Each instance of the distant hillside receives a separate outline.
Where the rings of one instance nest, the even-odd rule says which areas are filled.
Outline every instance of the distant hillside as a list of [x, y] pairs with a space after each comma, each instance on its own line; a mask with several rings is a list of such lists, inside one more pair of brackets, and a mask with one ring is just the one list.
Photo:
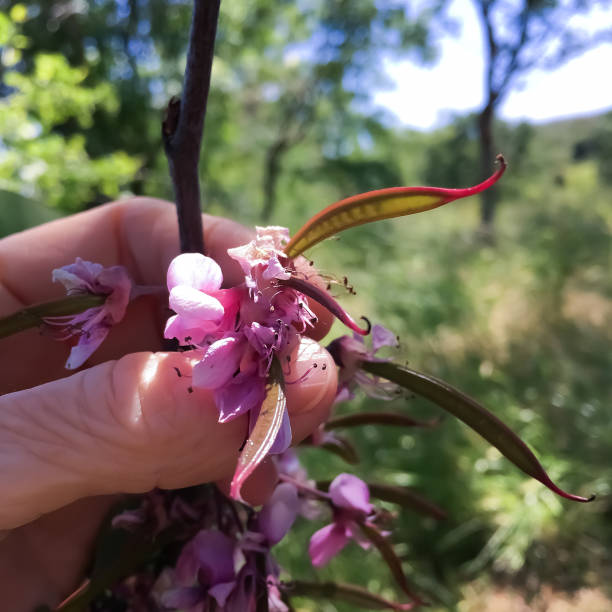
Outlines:
[[606, 126], [610, 124], [612, 114], [612, 110], [596, 115], [551, 122], [543, 124], [534, 124], [534, 141], [538, 150], [545, 150], [547, 154], [556, 160], [565, 163], [572, 161], [575, 147], [579, 143], [584, 143], [589, 140]]

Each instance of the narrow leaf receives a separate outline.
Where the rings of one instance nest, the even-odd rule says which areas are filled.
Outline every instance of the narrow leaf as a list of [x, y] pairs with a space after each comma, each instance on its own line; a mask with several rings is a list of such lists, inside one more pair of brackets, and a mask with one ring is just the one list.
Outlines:
[[581, 502], [593, 501], [594, 496], [587, 498], [567, 493], [561, 489], [553, 482], [528, 446], [507, 426], [497, 417], [473, 399], [445, 382], [432, 376], [421, 373], [403, 366], [387, 362], [362, 362], [362, 368], [371, 373], [389, 380], [430, 400], [458, 418], [478, 433], [495, 447], [507, 458], [526, 474], [537, 480], [562, 497]]
[[275, 360], [270, 372], [270, 382], [255, 425], [240, 454], [235, 472], [230, 487], [230, 496], [235, 499], [240, 499], [240, 491], [243, 484], [250, 475], [266, 456], [278, 435], [286, 408], [286, 398], [283, 388], [282, 371]]
[[105, 300], [105, 296], [99, 295], [86, 294], [71, 296], [27, 307], [6, 317], [0, 319], [0, 339], [19, 332], [42, 325], [46, 317], [63, 317], [77, 314], [94, 307], [101, 306]]
[[378, 412], [363, 412], [338, 416], [329, 420], [324, 426], [327, 431], [340, 428], [347, 428], [365, 425], [383, 425], [407, 427], [422, 427], [429, 428], [437, 426], [441, 419], [434, 419], [427, 421], [416, 420], [404, 414], [392, 412], [376, 411]]
[[309, 282], [293, 275], [289, 279], [277, 281], [279, 285], [288, 286], [293, 288], [316, 301], [323, 306], [349, 328], [360, 335], [367, 335], [370, 331], [370, 325], [366, 318], [367, 327], [365, 329], [361, 328], [354, 320], [330, 294]]
[[384, 219], [408, 215], [432, 209], [456, 200], [480, 193], [494, 184], [502, 176], [507, 164], [500, 154], [497, 158], [500, 168], [490, 177], [478, 185], [463, 189], [450, 189], [431, 187], [400, 187], [383, 189], [364, 193], [344, 199], [329, 206], [310, 219], [291, 239], [284, 250], [288, 257], [295, 257], [319, 242], [330, 236], [352, 227]]
[[354, 465], [359, 463], [360, 459], [357, 451], [352, 443], [347, 438], [333, 434], [326, 434], [323, 442], [315, 445], [312, 442], [312, 438], [308, 439], [308, 438], [302, 443], [305, 445], [312, 445], [316, 447], [332, 453], [338, 456], [348, 463]]
[[367, 483], [371, 496], [378, 499], [400, 505], [405, 508], [413, 510], [423, 515], [431, 516], [437, 520], [443, 520], [447, 518], [446, 512], [431, 501], [410, 488], [380, 483], [373, 483], [369, 482]]
[[367, 590], [357, 585], [352, 584], [329, 582], [310, 582], [297, 580], [290, 583], [281, 583], [281, 590], [289, 597], [306, 597], [316, 599], [325, 599], [342, 601], [362, 609], [371, 610], [391, 610], [404, 611], [414, 609], [415, 603], [403, 604], [390, 601]]
[[363, 533], [378, 550], [390, 569], [391, 573], [399, 586], [415, 603], [420, 605], [424, 603], [417, 594], [412, 590], [404, 573], [400, 559], [396, 555], [390, 542], [373, 525], [366, 523], [360, 523], [360, 527]]
[[[438, 506], [412, 489], [407, 487], [403, 487], [379, 483], [366, 482], [371, 496], [377, 499], [397, 504], [410, 509], [424, 515], [431, 516], [438, 520], [443, 520], [447, 518], [447, 513]], [[326, 481], [317, 481], [316, 485], [319, 490], [328, 492], [331, 481]]]

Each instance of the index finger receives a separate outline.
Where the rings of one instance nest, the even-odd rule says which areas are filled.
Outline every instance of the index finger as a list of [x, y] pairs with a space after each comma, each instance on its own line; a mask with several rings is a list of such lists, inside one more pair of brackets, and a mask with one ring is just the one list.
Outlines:
[[[0, 240], [0, 281], [7, 293], [13, 296], [20, 306], [56, 298], [64, 294], [63, 287], [51, 283], [51, 270], [73, 262], [77, 256], [106, 266], [125, 265], [136, 284], [165, 285], [165, 275], [169, 262], [179, 253], [178, 228], [174, 206], [166, 201], [149, 198], [135, 198], [130, 200], [112, 203], [81, 213], [66, 217]], [[223, 270], [226, 284], [230, 285], [240, 282], [242, 275], [240, 268], [227, 254], [227, 248], [241, 245], [252, 239], [254, 232], [228, 219], [204, 215], [205, 241], [208, 255], [219, 262]]]
[[[64, 294], [63, 287], [51, 283], [51, 270], [73, 262], [77, 256], [109, 266], [125, 265], [136, 284], [165, 285], [166, 270], [172, 258], [179, 253], [178, 229], [174, 204], [150, 198], [135, 198], [130, 200], [108, 204], [95, 209], [64, 218], [0, 240], [0, 316], [5, 316], [29, 304], [57, 298]], [[0, 372], [0, 392], [13, 391], [67, 375], [63, 367], [68, 351], [66, 346], [39, 335], [36, 329], [0, 341], [0, 352], [13, 357]], [[162, 346], [161, 329], [170, 312], [165, 298], [146, 296], [131, 304], [123, 321], [114, 328], [88, 365], [120, 357], [128, 352], [161, 350]], [[227, 219], [204, 215], [205, 241], [208, 254], [222, 266], [226, 286], [242, 282], [244, 277], [239, 265], [227, 255], [227, 249], [249, 242], [253, 236], [253, 231]], [[318, 308], [314, 308], [321, 321], [312, 337], [321, 338], [329, 329], [331, 317]]]

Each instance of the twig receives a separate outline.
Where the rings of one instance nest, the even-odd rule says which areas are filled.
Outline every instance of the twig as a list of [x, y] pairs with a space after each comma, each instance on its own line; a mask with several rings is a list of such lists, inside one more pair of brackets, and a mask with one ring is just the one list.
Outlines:
[[220, 0], [194, 0], [194, 8], [184, 81], [182, 100], [170, 99], [162, 125], [162, 135], [175, 195], [179, 227], [180, 246], [182, 252], [204, 252], [203, 231], [200, 208], [200, 193], [198, 173], [198, 165], [209, 89]]

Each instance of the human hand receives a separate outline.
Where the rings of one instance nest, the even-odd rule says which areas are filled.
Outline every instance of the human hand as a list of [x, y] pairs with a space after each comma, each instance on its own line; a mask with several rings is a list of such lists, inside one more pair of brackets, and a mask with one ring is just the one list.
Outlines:
[[[124, 320], [110, 331], [109, 337], [82, 369], [70, 377], [64, 368], [68, 347], [32, 330], [1, 340], [0, 397], [0, 530], [5, 530], [0, 545], [0, 584], [5, 608], [13, 612], [26, 611], [41, 603], [57, 604], [78, 585], [90, 556], [93, 542], [102, 519], [121, 493], [142, 493], [156, 487], [178, 488], [204, 482], [229, 480], [248, 426], [244, 417], [220, 426], [211, 393], [196, 389], [189, 393], [191, 364], [189, 353], [161, 353], [163, 324], [168, 315], [167, 297], [144, 296], [130, 304]], [[73, 262], [77, 256], [109, 266], [123, 264], [138, 284], [163, 286], [169, 261], [178, 253], [178, 234], [174, 207], [163, 201], [140, 198], [126, 202], [114, 203], [0, 240], [0, 316], [5, 316], [27, 305], [60, 297], [62, 290], [51, 282], [51, 269]], [[315, 362], [329, 366], [314, 368], [304, 382], [287, 387], [287, 399], [295, 442], [307, 436], [324, 419], [335, 396], [336, 378], [332, 357], [312, 339], [303, 339], [292, 360], [297, 378]], [[232, 222], [208, 216], [205, 220], [207, 253], [220, 263], [228, 286], [242, 280], [240, 269], [226, 254], [227, 248], [249, 242], [251, 231]], [[260, 504], [275, 486], [274, 465], [264, 462], [243, 489], [245, 499]], [[318, 311], [320, 322], [312, 337], [321, 338], [329, 329], [329, 317]]]

